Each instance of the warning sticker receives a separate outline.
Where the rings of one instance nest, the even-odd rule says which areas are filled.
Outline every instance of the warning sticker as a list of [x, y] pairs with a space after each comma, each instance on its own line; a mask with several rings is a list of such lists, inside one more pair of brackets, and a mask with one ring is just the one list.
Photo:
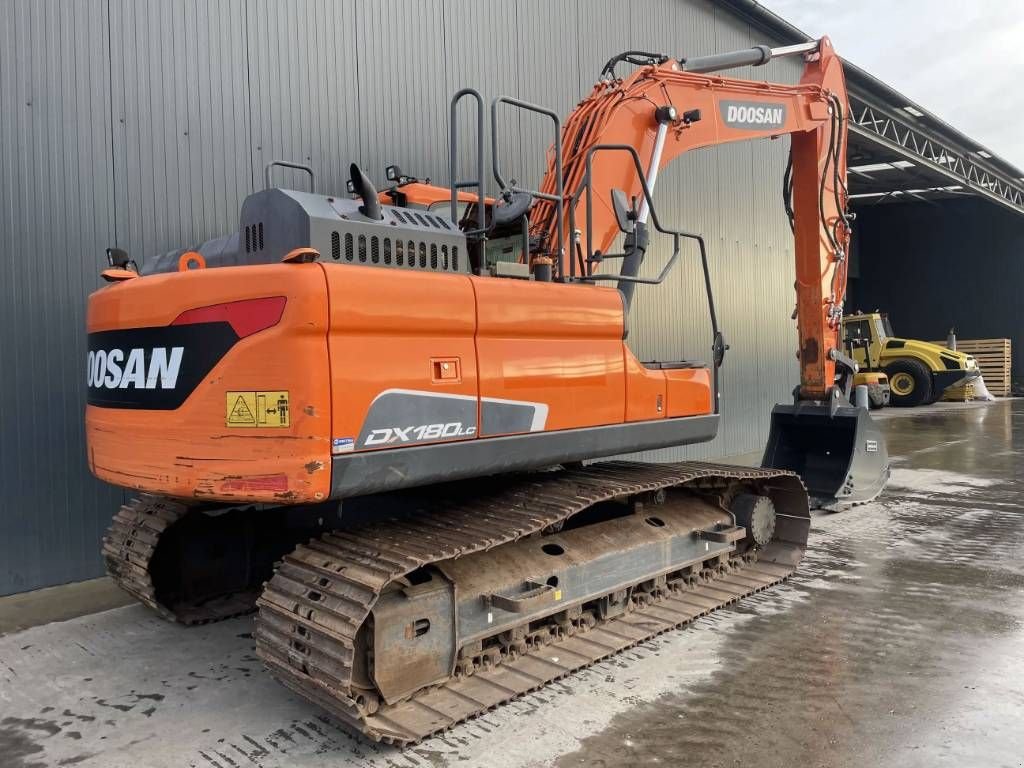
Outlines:
[[233, 428], [281, 428], [290, 427], [289, 391], [228, 391], [226, 395], [226, 426]]

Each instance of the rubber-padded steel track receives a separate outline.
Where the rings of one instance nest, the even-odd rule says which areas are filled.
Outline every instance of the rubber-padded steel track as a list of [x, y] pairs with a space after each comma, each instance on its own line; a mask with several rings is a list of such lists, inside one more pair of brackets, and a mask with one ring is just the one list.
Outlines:
[[[374, 524], [356, 531], [328, 533], [285, 557], [259, 599], [256, 632], [257, 652], [275, 677], [292, 690], [326, 709], [350, 728], [373, 739], [401, 745], [413, 743], [615, 653], [778, 582], [792, 573], [803, 554], [809, 528], [808, 496], [798, 477], [788, 472], [699, 463], [657, 465], [611, 461], [581, 469], [459, 483], [424, 489], [416, 515]], [[755, 555], [738, 553], [726, 567], [707, 572], [692, 590], [668, 593], [660, 599], [582, 632], [537, 646], [524, 655], [420, 691], [405, 700], [386, 705], [367, 704], [353, 684], [359, 633], [379, 595], [389, 583], [424, 565], [486, 550], [559, 526], [575, 514], [605, 500], [679, 486], [726, 496], [738, 485], [772, 498], [779, 516], [774, 540]]]

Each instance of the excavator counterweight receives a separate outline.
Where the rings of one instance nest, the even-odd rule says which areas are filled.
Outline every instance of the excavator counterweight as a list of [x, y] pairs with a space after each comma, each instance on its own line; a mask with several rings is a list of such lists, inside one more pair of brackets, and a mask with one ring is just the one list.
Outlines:
[[[685, 59], [632, 51], [610, 60], [600, 81], [564, 122], [552, 110], [503, 96], [491, 108], [493, 196], [484, 181], [484, 101], [472, 88], [457, 92], [451, 103], [450, 187], [440, 188], [389, 167], [390, 188], [379, 193], [364, 170], [350, 166], [349, 196], [316, 193], [312, 168], [284, 161], [266, 167], [266, 187], [244, 200], [237, 233], [148, 259], [139, 271], [128, 253], [111, 248], [105, 286], [90, 296], [87, 427], [90, 469], [99, 478], [140, 492], [115, 515], [102, 549], [109, 571], [121, 586], [166, 618], [190, 625], [256, 611], [256, 651], [275, 678], [366, 737], [404, 746], [788, 577], [804, 556], [812, 504], [833, 509], [876, 496], [889, 474], [884, 442], [864, 409], [849, 404], [849, 362], [839, 345], [849, 234], [845, 182], [846, 97], [840, 61], [825, 38], [818, 43]], [[793, 406], [777, 406], [762, 469], [703, 463], [646, 464], [598, 459], [712, 440], [722, 418], [719, 373], [728, 349], [714, 304], [708, 249], [702, 235], [673, 227], [655, 207], [658, 170], [688, 149], [786, 135], [793, 137], [785, 205], [794, 229], [800, 380]], [[691, 255], [698, 258], [711, 328], [710, 361], [639, 359], [630, 346], [628, 320], [638, 284], [656, 285]], [[547, 173], [538, 190], [521, 188], [500, 167], [498, 131], [511, 108], [549, 119], [554, 130]], [[800, 84], [783, 85], [724, 77], [718, 71], [790, 55], [806, 62]], [[456, 117], [464, 99], [476, 109], [475, 175], [461, 179]], [[275, 188], [271, 174], [276, 165], [309, 172], [310, 191]], [[643, 268], [653, 239], [671, 243], [672, 254], [652, 277]], [[621, 61], [639, 67], [625, 78], [614, 72]], [[621, 234], [623, 253], [609, 252]]]

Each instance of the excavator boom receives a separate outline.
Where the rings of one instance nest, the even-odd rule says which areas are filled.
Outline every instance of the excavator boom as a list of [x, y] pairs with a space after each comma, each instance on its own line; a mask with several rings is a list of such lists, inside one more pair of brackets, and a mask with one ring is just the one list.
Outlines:
[[[568, 222], [572, 211], [547, 198], [538, 201], [533, 217], [533, 235], [549, 246], [541, 256], [556, 260], [560, 276], [593, 278], [594, 255], [606, 253], [621, 230], [611, 191], [620, 190], [625, 198], [642, 200], [636, 224], [645, 224], [658, 172], [686, 151], [736, 142], [790, 136], [791, 150], [784, 180], [784, 204], [794, 233], [796, 308], [800, 381], [792, 404], [775, 409], [765, 464], [799, 472], [820, 505], [828, 507], [869, 500], [880, 492], [889, 473], [884, 441], [867, 416], [850, 405], [849, 385], [856, 366], [844, 353], [840, 333], [846, 287], [851, 217], [847, 214], [846, 151], [848, 101], [841, 61], [826, 37], [816, 42], [776, 49], [763, 47], [688, 60], [635, 52], [610, 60], [602, 79], [565, 122], [560, 141], [564, 153], [560, 185], [555, 163], [550, 163], [540, 191], [587, 189], [589, 206], [586, 228], [578, 232]], [[782, 85], [706, 74], [737, 66], [761, 65], [775, 57], [801, 55], [806, 63], [798, 85]], [[636, 248], [624, 257], [619, 288], [631, 299], [644, 252]], [[644, 178], [620, 154], [595, 155], [600, 149], [632, 146], [642, 158], [649, 158]], [[622, 60], [644, 64], [625, 80], [615, 77], [615, 66]]]

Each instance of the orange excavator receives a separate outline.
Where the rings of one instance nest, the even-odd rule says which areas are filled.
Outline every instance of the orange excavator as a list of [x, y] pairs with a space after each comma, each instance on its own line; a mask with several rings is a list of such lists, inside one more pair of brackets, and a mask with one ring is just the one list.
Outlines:
[[[812, 506], [840, 507], [874, 498], [889, 476], [885, 443], [864, 409], [849, 404], [854, 363], [841, 353], [840, 334], [850, 227], [845, 188], [846, 95], [840, 60], [824, 38], [816, 43], [681, 59], [631, 50], [610, 60], [600, 81], [563, 124], [551, 110], [502, 96], [491, 105], [491, 169], [499, 192], [485, 196], [484, 100], [472, 89], [451, 100], [450, 187], [436, 187], [389, 168], [390, 188], [379, 193], [363, 171], [352, 165], [349, 196], [276, 189], [270, 176], [279, 163], [267, 167], [267, 187], [244, 200], [237, 233], [135, 265], [127, 252], [108, 250], [107, 285], [89, 297], [87, 459], [96, 477], [142, 493], [118, 511], [102, 547], [108, 570], [122, 587], [169, 620], [199, 624], [256, 610], [256, 649], [274, 677], [368, 738], [407, 745], [781, 580], [793, 573], [805, 550]], [[700, 235], [670, 228], [655, 210], [658, 170], [687, 149], [784, 135], [792, 137], [783, 197], [794, 231], [800, 379], [792, 404], [776, 406], [762, 468], [692, 462], [657, 464], [594, 459], [711, 440], [719, 425], [718, 371], [728, 350], [714, 310], [705, 244]], [[636, 284], [660, 284], [687, 252], [699, 259], [713, 333], [709, 361], [640, 361], [630, 349], [627, 319]], [[550, 118], [554, 132], [547, 173], [536, 191], [506, 180], [499, 157], [500, 116], [513, 108]], [[806, 65], [799, 85], [782, 85], [724, 77], [719, 71], [799, 55]], [[461, 180], [458, 109], [475, 106], [475, 177]], [[652, 236], [673, 244], [671, 254], [657, 270], [643, 269]]]

